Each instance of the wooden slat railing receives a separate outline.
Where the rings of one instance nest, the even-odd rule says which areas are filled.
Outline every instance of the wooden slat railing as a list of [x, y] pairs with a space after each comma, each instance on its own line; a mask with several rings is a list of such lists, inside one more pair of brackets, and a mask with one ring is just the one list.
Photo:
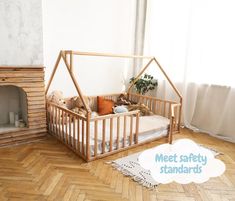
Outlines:
[[85, 148], [87, 143], [85, 140], [87, 136], [87, 130], [85, 130], [87, 124], [86, 123], [86, 118], [65, 108], [59, 106], [53, 103], [47, 103], [48, 128], [49, 132], [71, 149], [79, 155], [84, 159], [86, 159], [89, 152], [85, 152]]
[[[114, 153], [128, 147], [138, 143], [138, 132], [139, 114], [138, 110], [125, 113], [117, 114], [113, 114], [89, 118], [89, 124], [88, 119], [69, 110], [65, 108], [59, 106], [53, 103], [47, 103], [48, 122], [48, 126], [49, 132], [84, 159], [88, 161], [100, 157], [104, 154]], [[128, 121], [130, 121], [130, 127], [127, 133], [128, 128], [127, 127]], [[90, 143], [90, 139], [93, 139], [91, 146]], [[102, 127], [101, 134], [99, 127]], [[99, 137], [101, 136], [101, 142]], [[92, 127], [92, 132], [90, 131]]]
[[174, 113], [173, 132], [179, 131], [180, 117], [180, 109], [181, 105], [174, 101], [157, 99], [157, 98], [149, 96], [142, 96], [144, 95], [130, 93], [128, 96], [130, 100], [135, 102], [138, 103], [142, 103], [146, 105], [154, 114], [163, 116], [168, 118], [171, 119], [172, 115], [172, 105], [178, 104], [177, 105], [177, 107], [174, 107]]
[[[125, 113], [105, 115], [103, 116], [99, 116], [91, 118], [91, 128], [93, 125], [93, 134], [91, 131], [90, 135], [94, 140], [94, 152], [92, 156], [92, 157], [96, 157], [100, 154], [111, 153], [118, 150], [122, 149], [137, 143], [138, 141], [138, 133], [135, 132], [139, 130], [137, 130], [136, 127], [136, 122], [139, 122], [139, 120], [134, 122], [134, 118], [139, 119], [138, 110], [134, 111], [133, 111]], [[130, 127], [128, 131], [127, 125], [129, 120], [130, 122]], [[100, 126], [100, 129], [98, 129], [98, 126]], [[99, 135], [100, 139], [97, 139]], [[97, 149], [100, 148], [100, 150]], [[97, 132], [102, 132], [100, 133]]]

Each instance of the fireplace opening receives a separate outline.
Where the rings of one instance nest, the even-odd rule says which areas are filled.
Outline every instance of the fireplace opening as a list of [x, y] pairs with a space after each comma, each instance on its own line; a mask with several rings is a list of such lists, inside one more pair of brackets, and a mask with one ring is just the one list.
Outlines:
[[20, 88], [15, 86], [9, 85], [5, 86], [0, 86], [0, 133], [17, 130], [20, 129], [25, 128], [28, 126], [27, 107], [27, 96], [23, 89]]

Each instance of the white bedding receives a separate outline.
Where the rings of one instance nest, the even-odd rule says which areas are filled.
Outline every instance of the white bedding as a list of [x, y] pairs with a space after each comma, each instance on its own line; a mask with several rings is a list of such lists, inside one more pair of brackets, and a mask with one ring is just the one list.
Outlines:
[[[167, 135], [169, 123], [169, 119], [156, 115], [151, 116], [141, 116], [139, 120], [139, 132], [138, 141], [143, 142], [155, 138], [159, 138], [163, 136]], [[120, 124], [119, 143], [117, 140], [117, 118], [113, 119], [113, 148], [115, 150], [118, 142], [121, 147], [123, 143], [124, 121], [124, 117], [120, 117]], [[102, 148], [103, 121], [99, 119], [98, 124], [97, 134], [98, 148], [98, 153], [100, 153]], [[72, 137], [76, 138], [76, 145], [78, 138], [78, 121], [76, 121], [71, 123], [71, 131], [69, 132], [69, 125], [67, 125], [67, 133], [70, 133]], [[105, 145], [107, 151], [109, 149], [110, 137], [110, 121], [106, 119], [105, 128], [106, 133], [105, 136]], [[126, 146], [129, 146], [130, 140], [130, 129], [131, 131], [130, 124], [131, 118], [127, 115], [126, 122]], [[94, 122], [90, 122], [90, 141], [91, 153], [94, 154]], [[132, 127], [133, 139], [133, 145], [134, 143], [134, 135], [136, 127], [136, 119], [137, 118], [133, 117]], [[82, 128], [82, 123], [83, 122], [79, 121], [80, 130], [79, 137], [79, 141], [81, 146], [82, 136], [81, 132]], [[57, 126], [58, 130], [63, 131], [65, 137], [66, 130], [66, 126], [62, 127]], [[85, 133], [84, 138], [84, 142], [86, 142], [86, 129], [84, 129]], [[84, 122], [84, 128], [86, 128], [86, 122]], [[70, 141], [73, 143], [73, 140]]]

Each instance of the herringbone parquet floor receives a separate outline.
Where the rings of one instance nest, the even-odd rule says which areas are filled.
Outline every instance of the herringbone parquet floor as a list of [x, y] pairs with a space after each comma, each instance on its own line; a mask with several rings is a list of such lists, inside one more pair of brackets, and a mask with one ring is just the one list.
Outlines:
[[208, 201], [235, 201], [235, 144], [222, 141], [203, 134], [196, 133], [183, 129], [181, 133], [176, 136], [176, 138], [190, 138], [197, 142], [214, 148], [225, 154], [218, 157], [226, 163], [226, 173], [220, 177], [214, 178], [205, 183], [199, 185], [195, 184], [182, 185], [174, 183], [167, 185], [160, 185], [154, 190], [148, 190], [112, 168], [104, 162], [152, 147], [164, 142], [164, 139], [117, 154], [103, 159], [88, 163], [84, 163], [81, 159], [59, 142], [50, 136], [46, 139], [42, 141], [26, 145], [0, 149], [0, 201], [9, 200], [22, 200], [26, 201], [31, 200], [53, 200], [57, 201], [64, 200], [76, 200], [80, 201], [99, 200], [116, 201], [127, 200], [150, 201], [155, 200], [168, 201], [172, 200], [177, 201], [199, 201], [203, 200]]

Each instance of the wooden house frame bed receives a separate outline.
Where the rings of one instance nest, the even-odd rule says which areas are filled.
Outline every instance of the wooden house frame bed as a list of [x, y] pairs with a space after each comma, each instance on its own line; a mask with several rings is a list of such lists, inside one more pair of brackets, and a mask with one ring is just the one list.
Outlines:
[[[87, 104], [74, 74], [74, 56], [81, 55], [79, 56], [105, 57], [137, 59], [148, 59], [147, 63], [138, 74], [133, 82], [129, 87], [126, 93], [129, 100], [135, 101], [139, 103], [144, 103], [155, 115], [159, 115], [169, 119], [169, 124], [167, 128], [167, 138], [169, 143], [172, 143], [172, 138], [174, 133], [180, 132], [180, 124], [182, 104], [182, 96], [165, 72], [155, 57], [132, 55], [123, 55], [100, 53], [82, 52], [67, 50], [61, 50], [57, 59], [46, 89], [46, 94], [47, 94], [52, 81], [61, 60], [63, 60], [74, 85], [87, 113], [86, 117], [78, 114], [56, 104], [51, 102], [47, 102], [47, 118], [48, 132], [64, 143], [68, 147], [86, 161], [90, 161], [116, 153], [123, 150], [156, 140], [160, 136], [149, 139], [142, 142], [139, 141], [139, 130], [140, 114], [139, 110], [129, 111], [129, 112], [92, 117], [91, 114], [92, 110]], [[162, 100], [155, 97], [136, 94], [131, 91], [135, 83], [152, 63], [155, 63], [161, 71], [179, 98], [179, 102], [168, 100]], [[116, 100], [120, 94], [115, 94], [101, 95], [106, 99]], [[96, 97], [90, 97], [93, 109], [96, 108]], [[101, 135], [99, 138], [98, 127], [101, 127]], [[108, 140], [108, 147], [107, 144], [107, 138]]]

